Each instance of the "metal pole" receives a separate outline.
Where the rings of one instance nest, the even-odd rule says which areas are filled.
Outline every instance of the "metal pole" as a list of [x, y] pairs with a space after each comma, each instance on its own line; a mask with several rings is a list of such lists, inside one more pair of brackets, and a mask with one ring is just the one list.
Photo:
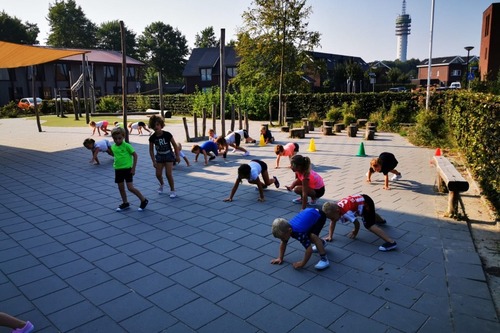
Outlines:
[[426, 95], [426, 110], [429, 110], [430, 92], [431, 69], [432, 63], [432, 54], [433, 36], [434, 16], [435, 0], [432, 0], [431, 9], [430, 31], [429, 53], [428, 66], [427, 86]]
[[465, 50], [467, 50], [467, 55], [466, 72], [466, 83], [467, 89], [470, 89], [469, 71], [469, 67], [470, 51], [475, 47], [471, 46], [467, 46], [466, 45]]
[[127, 123], [127, 115], [128, 111], [127, 100], [127, 92], [128, 84], [127, 77], [126, 54], [125, 31], [124, 21], [119, 21], [120, 25], [121, 44], [122, 60], [121, 68], [122, 74], [122, 105], [123, 121], [123, 125], [125, 132], [125, 141], [129, 143], [129, 135]]
[[[220, 53], [219, 61], [220, 75], [219, 79], [220, 89], [220, 111], [221, 129], [221, 133], [225, 133], [225, 110], [226, 106], [225, 99], [225, 55], [224, 50], [225, 52], [225, 29], [221, 29], [221, 33], [219, 49]], [[202, 136], [206, 134], [203, 132]]]

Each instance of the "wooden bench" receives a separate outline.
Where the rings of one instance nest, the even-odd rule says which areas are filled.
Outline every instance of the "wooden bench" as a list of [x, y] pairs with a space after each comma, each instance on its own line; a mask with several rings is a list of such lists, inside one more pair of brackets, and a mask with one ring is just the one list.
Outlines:
[[292, 128], [294, 129], [290, 129], [290, 137], [293, 138], [305, 138], [305, 130], [302, 128]]
[[465, 208], [460, 196], [460, 192], [466, 192], [469, 188], [469, 182], [460, 174], [449, 160], [443, 156], [433, 156], [437, 171], [437, 182], [439, 191], [443, 193], [443, 184], [445, 185], [449, 193], [448, 200], [448, 208], [445, 216], [448, 217], [459, 218], [458, 209], [459, 201], [465, 216]]

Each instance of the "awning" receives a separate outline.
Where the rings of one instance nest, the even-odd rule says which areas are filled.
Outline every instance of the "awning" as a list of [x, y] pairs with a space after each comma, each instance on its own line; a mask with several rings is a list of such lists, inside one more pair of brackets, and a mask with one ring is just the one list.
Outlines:
[[0, 68], [13, 68], [30, 66], [50, 62], [62, 58], [89, 52], [90, 51], [74, 50], [63, 50], [44, 47], [39, 47], [17, 44], [1, 41], [0, 42]]

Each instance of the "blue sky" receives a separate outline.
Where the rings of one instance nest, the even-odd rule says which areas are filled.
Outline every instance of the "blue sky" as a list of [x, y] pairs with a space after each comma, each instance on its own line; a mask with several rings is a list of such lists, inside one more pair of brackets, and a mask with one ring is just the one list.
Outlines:
[[[309, 20], [310, 30], [321, 32], [321, 47], [315, 50], [322, 52], [358, 56], [367, 61], [396, 59], [395, 19], [402, 9], [402, 0], [308, 0], [307, 4], [312, 6], [313, 12]], [[139, 34], [152, 22], [161, 21], [178, 29], [186, 38], [190, 47], [194, 46], [195, 34], [212, 25], [218, 37], [222, 28], [226, 30], [226, 41], [234, 38], [236, 29], [242, 26], [241, 13], [253, 4], [250, 0], [87, 0], [77, 0], [88, 19], [97, 24], [113, 20], [123, 20], [128, 28]], [[465, 46], [475, 46], [470, 55], [479, 55], [482, 14], [494, 0], [435, 0], [435, 14], [432, 57], [441, 57], [455, 55], [466, 55]], [[406, 0], [406, 11], [412, 18], [411, 33], [408, 39], [407, 59], [417, 58], [423, 61], [429, 54], [431, 0]], [[37, 23], [41, 31], [38, 40], [44, 45], [49, 32], [47, 17], [49, 5], [56, 1], [38, 0], [4, 0], [1, 7], [7, 14], [32, 23]]]

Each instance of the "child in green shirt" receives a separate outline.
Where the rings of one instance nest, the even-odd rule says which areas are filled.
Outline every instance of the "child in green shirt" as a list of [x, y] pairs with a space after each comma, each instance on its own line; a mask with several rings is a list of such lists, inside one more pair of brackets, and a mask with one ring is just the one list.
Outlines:
[[116, 182], [122, 199], [122, 203], [115, 211], [122, 211], [130, 207], [125, 189], [125, 182], [128, 190], [137, 196], [141, 202], [138, 211], [142, 211], [146, 208], [148, 201], [139, 190], [136, 189], [133, 184], [133, 175], [134, 175], [138, 157], [132, 145], [124, 141], [125, 131], [123, 128], [117, 127], [110, 132], [115, 143], [111, 147], [111, 151], [114, 158], [113, 166], [115, 170], [115, 184]]

